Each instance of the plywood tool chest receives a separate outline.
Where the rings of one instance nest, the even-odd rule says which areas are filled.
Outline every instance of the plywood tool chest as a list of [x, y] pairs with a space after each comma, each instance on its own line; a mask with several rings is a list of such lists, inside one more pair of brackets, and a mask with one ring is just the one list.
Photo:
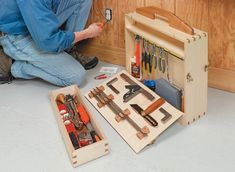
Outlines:
[[[154, 79], [164, 78], [178, 88], [182, 89], [184, 101], [182, 103], [184, 114], [179, 120], [181, 124], [186, 125], [191, 123], [205, 114], [207, 110], [207, 99], [208, 77], [208, 37], [206, 32], [190, 27], [178, 18], [169, 12], [155, 7], [144, 7], [136, 10], [136, 12], [130, 13], [125, 16], [125, 32], [126, 54], [126, 63], [127, 71], [131, 73], [131, 68], [132, 58], [135, 57], [135, 48], [136, 50], [135, 40], [137, 35], [143, 40], [145, 40], [159, 49], [164, 51], [167, 55], [167, 59], [168, 65], [165, 73], [161, 72], [159, 68], [153, 69], [152, 73], [149, 73], [143, 70], [143, 67], [141, 71], [141, 79]], [[155, 53], [156, 59], [160, 58], [158, 53]], [[145, 52], [145, 49], [141, 50]]]
[[[68, 87], [62, 88], [51, 92], [50, 95], [51, 103], [53, 107], [60, 131], [64, 141], [69, 157], [74, 168], [75, 167], [81, 165], [87, 162], [95, 159], [109, 153], [109, 148], [108, 141], [102, 130], [98, 124], [97, 124], [96, 120], [93, 115], [89, 113], [89, 109], [87, 107], [83, 102], [84, 97], [82, 95], [80, 91], [77, 86], [73, 85]], [[66, 114], [62, 115], [61, 110], [59, 110], [57, 102], [58, 95], [62, 95], [60, 94], [67, 95], [73, 95], [79, 103], [80, 105], [84, 107], [89, 117], [89, 121], [94, 130], [98, 135], [99, 139], [100, 140], [96, 142], [79, 148], [75, 148], [72, 140], [68, 131], [67, 125], [65, 120], [63, 119], [65, 115]]]

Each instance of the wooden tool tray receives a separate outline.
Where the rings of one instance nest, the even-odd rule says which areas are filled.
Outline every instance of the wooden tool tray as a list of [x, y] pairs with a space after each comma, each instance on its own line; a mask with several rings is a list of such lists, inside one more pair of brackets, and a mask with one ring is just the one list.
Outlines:
[[[50, 97], [51, 103], [53, 107], [60, 131], [62, 135], [69, 157], [74, 168], [75, 167], [85, 163], [89, 161], [93, 160], [106, 154], [108, 154], [109, 150], [108, 145], [108, 141], [104, 134], [102, 130], [97, 123], [95, 118], [89, 112], [89, 110], [83, 102], [83, 97], [79, 90], [77, 86], [74, 85], [53, 91], [50, 93]], [[65, 95], [75, 95], [80, 103], [81, 103], [86, 110], [90, 118], [91, 125], [92, 125], [95, 131], [98, 135], [100, 139], [101, 140], [91, 144], [84, 147], [79, 148], [75, 150], [65, 126], [63, 119], [61, 117], [56, 101], [57, 96], [61, 93]]]
[[[131, 76], [125, 71], [122, 71], [107, 81], [91, 90], [85, 96], [91, 103], [110, 124], [128, 144], [136, 153], [140, 152], [146, 146], [153, 143], [160, 134], [164, 131], [172, 124], [184, 114], [166, 102], [161, 106], [149, 114], [153, 119], [157, 121], [158, 126], [154, 127], [149, 123], [138, 113], [129, 105], [136, 104], [143, 109], [145, 109], [159, 99], [160, 97], [151, 90]], [[140, 93], [135, 96], [127, 102], [123, 102], [123, 97], [129, 90], [124, 86], [131, 85], [120, 76], [124, 74], [128, 77], [149, 94], [154, 98], [150, 100]], [[128, 110], [127, 116], [129, 117], [125, 118], [125, 117], [120, 119], [120, 116], [112, 110], [108, 105], [109, 101], [111, 101], [117, 105], [120, 109], [124, 111], [124, 115]], [[95, 88], [97, 94], [99, 90], [110, 98], [104, 99], [100, 97], [96, 99], [95, 95]], [[133, 127], [133, 125], [137, 125], [137, 129], [139, 127], [144, 130], [147, 128], [148, 132], [147, 135], [144, 136]], [[164, 122], [161, 121], [166, 117], [159, 109], [164, 109], [172, 116]], [[115, 89], [120, 93], [118, 94], [115, 93], [114, 89]], [[107, 84], [113, 81], [109, 86]], [[131, 119], [131, 121], [127, 120]]]

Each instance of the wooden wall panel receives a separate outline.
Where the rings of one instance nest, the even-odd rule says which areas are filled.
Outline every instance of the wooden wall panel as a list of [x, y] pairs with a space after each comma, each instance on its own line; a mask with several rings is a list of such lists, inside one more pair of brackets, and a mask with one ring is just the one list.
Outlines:
[[100, 21], [104, 21], [104, 12], [107, 7], [112, 9], [113, 15], [113, 20], [109, 23], [105, 25], [104, 30], [101, 36], [91, 40], [88, 43], [88, 45], [83, 46], [81, 52], [88, 55], [94, 55], [94, 54], [104, 61], [109, 62], [116, 64], [125, 65], [125, 39], [124, 41], [125, 35], [124, 29], [125, 27], [124, 20], [124, 16], [126, 13], [133, 12], [138, 7], [144, 6], [146, 0], [107, 0], [103, 1], [99, 0], [93, 0], [93, 6], [92, 11], [89, 19], [89, 23]]
[[155, 6], [160, 7], [167, 10], [173, 12], [174, 14], [175, 10], [175, 0], [145, 0], [145, 6]]
[[225, 68], [224, 58], [223, 53], [223, 38], [224, 40], [223, 33], [223, 25], [222, 27], [223, 19], [223, 0], [214, 0], [209, 2], [209, 20], [210, 24], [208, 34], [209, 32], [209, 62], [211, 67], [220, 68]]
[[118, 15], [119, 19], [118, 18], [119, 24], [119, 32], [118, 30], [119, 38], [120, 38], [119, 41], [119, 46], [117, 47], [122, 48], [124, 49], [125, 47], [125, 42], [124, 37], [125, 39], [125, 34], [124, 30], [125, 28], [125, 24], [124, 20], [125, 14], [129, 13], [127, 12], [135, 11], [136, 8], [142, 6], [144, 6], [144, 0], [136, 0], [138, 1], [130, 0], [121, 0], [123, 1], [118, 1], [118, 5], [119, 11]]
[[208, 31], [208, 12], [209, 8], [208, 3], [209, 0], [176, 0], [176, 12], [175, 14], [186, 22], [190, 25], [196, 28], [202, 29], [203, 30]]
[[[232, 84], [228, 87], [226, 83], [235, 83], [235, 72], [235, 0], [95, 0], [89, 21], [92, 22], [105, 20], [101, 13], [104, 15], [104, 11], [106, 7], [112, 8], [113, 12], [113, 18], [112, 22], [106, 25], [103, 34], [99, 37], [90, 41], [88, 45], [84, 47], [82, 52], [89, 55], [97, 55], [102, 60], [116, 64], [125, 65], [124, 28], [124, 14], [135, 10], [136, 7], [154, 5], [168, 10], [174, 13], [185, 21], [190, 25], [194, 27], [208, 32], [209, 38], [209, 61], [210, 65], [209, 78], [209, 85], [226, 90], [235, 92], [235, 88]], [[225, 74], [229, 75], [226, 79], [221, 85], [221, 79]], [[219, 73], [221, 75], [217, 77]]]
[[[108, 0], [102, 1], [98, 0], [94, 0], [94, 4], [92, 10], [92, 18], [93, 22], [104, 21], [104, 12], [106, 7], [110, 7], [112, 8], [113, 16], [113, 20], [110, 24], [106, 25], [104, 31], [101, 36], [97, 38], [92, 40], [92, 43], [95, 44], [111, 47], [118, 47], [119, 37], [118, 33], [119, 23], [118, 18], [119, 20], [118, 13], [118, 1], [116, 0]], [[115, 33], [117, 34], [114, 34]]]
[[209, 17], [210, 29], [209, 27], [210, 39], [209, 43], [210, 51], [209, 50], [210, 63], [211, 67], [235, 71], [235, 34], [234, 36], [235, 30], [235, 10], [234, 12], [235, 5], [235, 1], [231, 0], [215, 0], [209, 2]]
[[224, 27], [222, 35], [223, 33], [224, 35], [224, 44], [223, 46], [224, 58], [227, 62], [225, 63], [229, 70], [235, 71], [235, 1], [233, 0], [224, 0], [223, 10], [224, 14], [223, 27]]

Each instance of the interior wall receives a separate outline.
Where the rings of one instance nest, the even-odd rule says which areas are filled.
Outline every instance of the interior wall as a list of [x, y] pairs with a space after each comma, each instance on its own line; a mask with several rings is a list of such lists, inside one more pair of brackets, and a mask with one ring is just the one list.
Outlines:
[[[125, 65], [125, 60], [124, 19], [124, 15], [129, 12], [135, 11], [137, 7], [153, 5], [166, 9], [174, 13], [193, 27], [206, 31], [209, 36], [209, 62], [210, 66], [209, 75], [209, 85], [221, 89], [235, 92], [235, 9], [235, 0], [212, 0], [214, 1], [206, 0], [130, 0], [107, 0], [103, 1], [95, 0], [93, 6], [89, 21], [92, 22], [101, 21], [105, 20], [101, 13], [104, 13], [105, 8], [108, 7], [113, 10], [113, 20], [105, 26], [104, 32], [101, 36], [90, 41], [83, 49], [86, 54], [95, 54], [102, 60], [116, 64]], [[227, 79], [225, 83], [224, 79]]]

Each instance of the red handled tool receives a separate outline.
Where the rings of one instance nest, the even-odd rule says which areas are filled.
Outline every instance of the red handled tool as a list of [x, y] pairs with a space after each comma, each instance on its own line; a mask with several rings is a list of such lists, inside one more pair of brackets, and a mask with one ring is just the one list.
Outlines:
[[97, 75], [97, 76], [93, 78], [97, 80], [105, 79], [111, 76], [108, 74], [99, 74], [101, 75]]
[[79, 105], [77, 108], [80, 115], [81, 119], [83, 122], [87, 127], [90, 132], [93, 142], [101, 141], [100, 140], [100, 139], [98, 135], [95, 131], [91, 124], [88, 113], [87, 114], [86, 110], [83, 105]]
[[136, 35], [135, 41], [136, 39], [135, 43], [136, 41], [135, 52], [136, 62], [136, 66], [138, 66], [139, 68], [141, 61], [141, 49], [140, 40], [140, 36], [138, 35]]

